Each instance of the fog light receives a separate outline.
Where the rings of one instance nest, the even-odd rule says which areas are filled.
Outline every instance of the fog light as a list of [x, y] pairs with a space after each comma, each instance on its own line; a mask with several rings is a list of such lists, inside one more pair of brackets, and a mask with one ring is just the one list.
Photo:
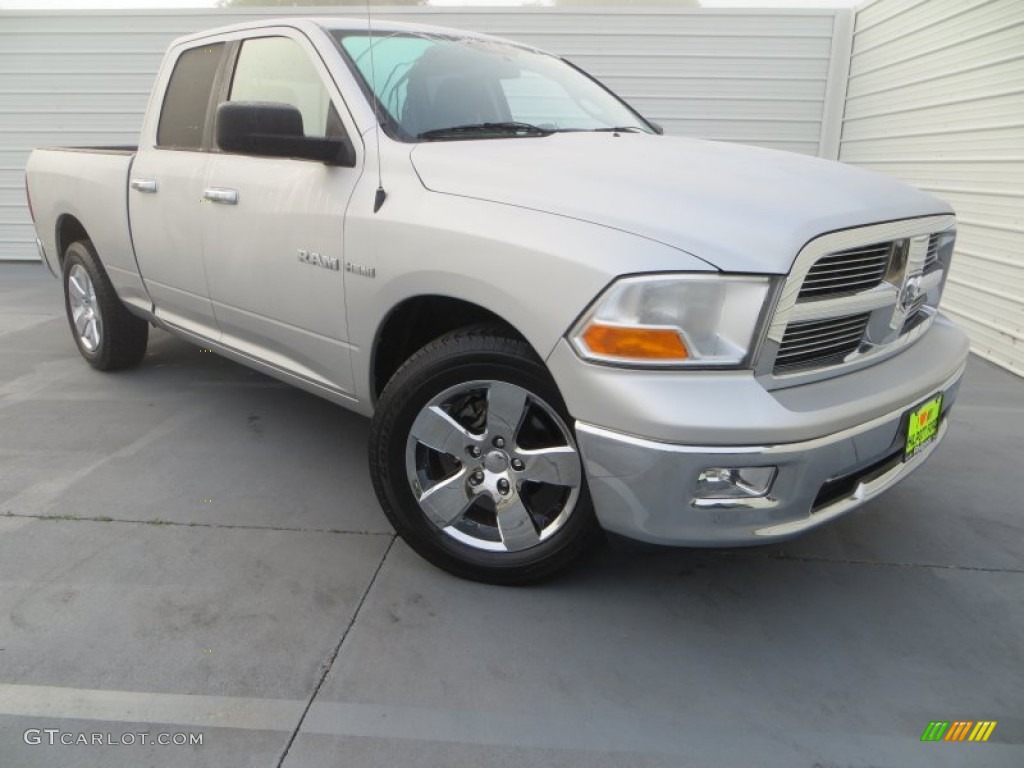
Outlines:
[[706, 469], [699, 474], [695, 496], [699, 499], [753, 498], [766, 496], [770, 489], [777, 473], [775, 465], [765, 467], [745, 467], [739, 468], [717, 467]]

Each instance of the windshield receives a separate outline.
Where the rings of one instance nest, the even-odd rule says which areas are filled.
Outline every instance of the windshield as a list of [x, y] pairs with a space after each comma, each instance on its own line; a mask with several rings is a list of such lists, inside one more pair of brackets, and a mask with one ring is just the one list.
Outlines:
[[505, 43], [478, 39], [404, 33], [373, 34], [372, 56], [369, 34], [344, 31], [332, 32], [364, 85], [377, 98], [384, 122], [394, 136], [404, 141], [479, 138], [498, 136], [536, 136], [561, 131], [615, 130], [653, 132], [650, 126], [619, 99], [582, 72], [558, 58]]

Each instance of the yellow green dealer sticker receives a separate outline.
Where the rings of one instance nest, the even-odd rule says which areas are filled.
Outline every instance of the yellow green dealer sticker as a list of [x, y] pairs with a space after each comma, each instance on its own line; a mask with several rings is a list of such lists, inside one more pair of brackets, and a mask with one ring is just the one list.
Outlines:
[[939, 395], [909, 413], [905, 458], [909, 459], [918, 453], [934, 439], [938, 431], [942, 400], [942, 394]]

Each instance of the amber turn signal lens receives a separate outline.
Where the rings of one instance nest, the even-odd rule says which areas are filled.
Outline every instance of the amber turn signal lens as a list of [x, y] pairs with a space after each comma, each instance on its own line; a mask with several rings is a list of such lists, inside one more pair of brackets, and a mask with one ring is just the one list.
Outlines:
[[594, 323], [588, 326], [582, 335], [582, 339], [594, 355], [626, 359], [645, 360], [684, 360], [690, 355], [678, 332], [668, 329], [608, 326]]

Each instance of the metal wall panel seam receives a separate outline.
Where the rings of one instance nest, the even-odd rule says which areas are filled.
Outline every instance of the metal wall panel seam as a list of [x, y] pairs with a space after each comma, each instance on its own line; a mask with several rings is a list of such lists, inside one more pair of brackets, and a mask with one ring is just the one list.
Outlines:
[[990, 99], [1024, 94], [1024, 87], [981, 94], [974, 94], [960, 98], [948, 99], [944, 101], [921, 103], [910, 106], [869, 113], [857, 114], [844, 118], [848, 121], [862, 120], [914, 112], [922, 110], [980, 102]]
[[859, 99], [897, 90], [912, 88], [914, 86], [948, 78], [954, 76], [971, 72], [982, 71], [992, 66], [1024, 60], [1024, 53], [1004, 57], [988, 62], [982, 62], [956, 69], [945, 70], [920, 79], [901, 82], [893, 82], [873, 91], [864, 91], [847, 99], [852, 100]]
[[[914, 34], [922, 34], [935, 27], [966, 14], [974, 12], [980, 8], [999, 2], [1005, 2], [1005, 0], [973, 0], [974, 4], [960, 2], [959, 7], [955, 11], [937, 19], [932, 20], [924, 24], [915, 25], [913, 29]], [[856, 50], [855, 55], [865, 54], [885, 46], [897, 43], [900, 40], [896, 37]], [[934, 7], [936, 0], [930, 0], [927, 4], [923, 2], [913, 8]]]
[[986, 318], [979, 316], [961, 308], [951, 308], [943, 310], [951, 314], [959, 316], [1002, 334], [1005, 334], [1019, 341], [1024, 341], [1024, 332], [998, 324]]
[[[914, 53], [905, 57], [884, 62], [875, 67], [855, 71], [851, 70], [851, 77], [860, 77], [889, 69], [893, 66], [916, 60], [935, 53], [948, 50], [954, 50], [965, 43], [984, 39], [996, 33], [1022, 26], [1021, 22], [1012, 22], [994, 30], [990, 31], [986, 30], [973, 35], [954, 40], [947, 43]], [[852, 59], [856, 65], [859, 54], [854, 53]]]
[[1020, 122], [966, 126], [955, 128], [945, 128], [928, 131], [920, 131], [897, 133], [888, 133], [854, 137], [843, 137], [843, 142], [862, 142], [880, 140], [886, 140], [906, 138], [914, 138], [928, 136], [940, 136], [976, 132], [980, 130], [1003, 130], [1024, 127], [1024, 119]]
[[988, 295], [1014, 302], [1020, 302], [1020, 296], [1016, 294], [1012, 294], [989, 286], [982, 285], [964, 280], [951, 274], [947, 279], [951, 283]]
[[837, 161], [839, 157], [841, 134], [843, 129], [854, 32], [853, 11], [840, 11], [834, 16], [831, 52], [828, 70], [829, 76], [826, 86], [818, 151], [818, 156]]
[[[895, 5], [895, 3], [880, 2], [873, 0], [869, 0], [856, 9], [858, 17], [858, 31], [867, 31], [875, 27], [925, 4], [935, 0], [916, 0], [890, 14], [871, 21], [870, 17], [873, 12], [884, 6]], [[862, 16], [868, 20], [862, 23], [861, 20]]]

